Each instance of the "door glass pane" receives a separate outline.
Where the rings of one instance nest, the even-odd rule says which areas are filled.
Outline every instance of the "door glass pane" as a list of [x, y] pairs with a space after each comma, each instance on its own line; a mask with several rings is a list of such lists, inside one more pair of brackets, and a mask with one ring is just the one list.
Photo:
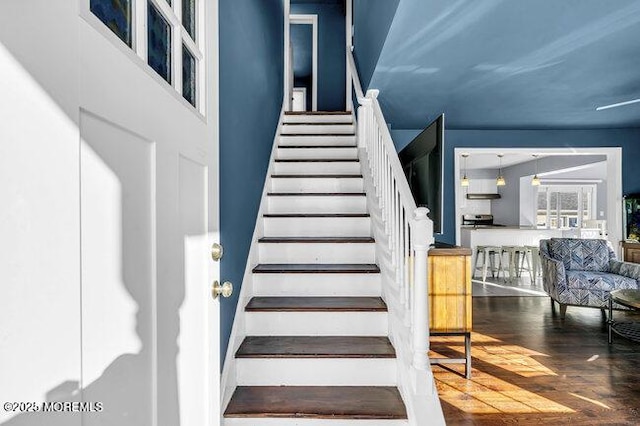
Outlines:
[[586, 220], [592, 219], [592, 214], [591, 216], [592, 210], [591, 206], [592, 202], [592, 193], [590, 192], [583, 192], [583, 197], [582, 202], [583, 204], [582, 209], [583, 215], [583, 219]]
[[196, 14], [195, 4], [195, 0], [182, 0], [182, 23], [184, 27], [188, 33], [195, 42], [196, 38], [196, 24], [195, 26], [196, 19], [195, 12]]
[[131, 0], [90, 0], [90, 10], [95, 15], [113, 32], [124, 42], [131, 48]]
[[547, 215], [547, 194], [546, 190], [539, 190], [537, 196], [537, 212], [536, 216], [537, 216], [536, 222], [538, 227], [545, 228], [548, 222]]
[[182, 53], [182, 77], [183, 81], [182, 86], [183, 97], [194, 106], [196, 106], [196, 60], [189, 50], [183, 44]]
[[171, 35], [169, 23], [163, 18], [158, 10], [150, 3], [148, 3], [148, 63], [156, 72], [168, 82], [171, 83]]
[[562, 227], [576, 227], [578, 218], [578, 192], [563, 192], [559, 193], [560, 205], [560, 209], [561, 223]]

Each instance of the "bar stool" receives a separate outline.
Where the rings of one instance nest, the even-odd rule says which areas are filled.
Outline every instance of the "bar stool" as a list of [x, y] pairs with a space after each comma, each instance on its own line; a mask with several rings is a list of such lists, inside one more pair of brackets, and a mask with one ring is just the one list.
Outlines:
[[539, 246], [524, 246], [527, 251], [527, 256], [530, 256], [531, 261], [530, 265], [532, 281], [533, 282], [537, 281], [537, 277], [542, 275], [542, 270], [540, 258], [540, 251]]
[[507, 281], [505, 274], [506, 271], [503, 265], [503, 260], [505, 253], [507, 256], [509, 277], [509, 281], [521, 276], [521, 273], [524, 268], [524, 260], [526, 259], [528, 268], [525, 268], [531, 272], [531, 265], [526, 257], [527, 249], [523, 246], [501, 246], [500, 257], [500, 264], [498, 270], [498, 279], [501, 271], [503, 274], [503, 278]]
[[[485, 282], [487, 277], [488, 267], [491, 271], [491, 276], [494, 277], [496, 271], [498, 271], [495, 260], [495, 256], [499, 256], [501, 252], [501, 248], [497, 246], [476, 246], [476, 255], [474, 269], [473, 274], [473, 278], [477, 277], [476, 276], [476, 271], [481, 268], [482, 272], [482, 281]], [[478, 263], [481, 253], [482, 255], [482, 264], [478, 267]]]

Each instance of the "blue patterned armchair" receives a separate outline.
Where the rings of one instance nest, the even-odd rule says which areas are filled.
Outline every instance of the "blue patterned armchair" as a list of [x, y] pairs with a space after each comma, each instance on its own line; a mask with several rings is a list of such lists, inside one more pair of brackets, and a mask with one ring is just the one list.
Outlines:
[[[568, 305], [592, 307], [603, 309], [608, 306], [609, 292], [616, 289], [640, 289], [640, 264], [616, 261], [616, 255], [607, 240], [592, 239], [552, 238], [553, 239], [540, 241], [540, 255], [542, 267], [544, 289], [550, 297], [560, 305], [560, 315], [563, 319]], [[614, 305], [615, 308], [624, 309], [621, 305]]]

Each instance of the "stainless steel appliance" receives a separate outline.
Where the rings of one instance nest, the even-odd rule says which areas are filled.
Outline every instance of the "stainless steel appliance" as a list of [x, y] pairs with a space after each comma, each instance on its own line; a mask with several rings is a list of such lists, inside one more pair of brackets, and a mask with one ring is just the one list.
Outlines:
[[489, 214], [464, 214], [462, 218], [462, 225], [468, 227], [502, 227], [506, 225], [495, 224], [493, 215]]

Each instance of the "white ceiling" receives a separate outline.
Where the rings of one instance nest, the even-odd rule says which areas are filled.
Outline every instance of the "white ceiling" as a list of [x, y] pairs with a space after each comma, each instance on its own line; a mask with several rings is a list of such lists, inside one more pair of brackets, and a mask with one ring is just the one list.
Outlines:
[[[498, 154], [503, 154], [502, 163], [503, 168], [522, 163], [534, 160], [533, 154], [536, 152], [526, 152], [510, 152], [506, 153], [498, 152], [494, 152], [490, 153], [486, 152], [480, 153], [476, 153], [470, 152], [467, 161], [467, 170], [482, 169], [497, 169], [499, 166], [499, 161]], [[549, 154], [535, 154], [540, 158], [553, 156]], [[460, 167], [464, 169], [464, 161], [460, 161]]]

